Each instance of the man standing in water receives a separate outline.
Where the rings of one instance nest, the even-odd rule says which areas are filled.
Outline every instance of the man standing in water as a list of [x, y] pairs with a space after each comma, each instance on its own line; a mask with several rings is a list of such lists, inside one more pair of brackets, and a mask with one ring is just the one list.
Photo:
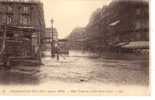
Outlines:
[[58, 62], [60, 58], [59, 59], [60, 53], [60, 48], [58, 44], [55, 44], [56, 55]]

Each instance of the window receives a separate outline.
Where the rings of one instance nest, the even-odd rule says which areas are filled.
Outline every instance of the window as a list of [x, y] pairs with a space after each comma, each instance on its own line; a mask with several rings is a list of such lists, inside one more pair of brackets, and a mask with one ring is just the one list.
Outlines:
[[3, 12], [4, 7], [1, 3], [0, 6], [0, 12]]
[[0, 13], [0, 25], [2, 22], [2, 15]]
[[141, 14], [141, 9], [139, 8], [137, 9], [136, 10], [136, 14], [139, 15]]
[[3, 25], [4, 24], [6, 23], [6, 15], [3, 15], [1, 16], [2, 18], [1, 17], [2, 21], [1, 19]]
[[23, 24], [25, 25], [29, 25], [30, 24], [30, 20], [29, 16], [23, 16]]
[[27, 14], [29, 13], [29, 7], [25, 6], [23, 8], [23, 12]]
[[6, 19], [7, 23], [7, 24], [11, 24], [13, 21], [13, 17], [10, 15], [6, 16], [7, 21]]
[[20, 24], [25, 25], [29, 25], [30, 23], [30, 16], [26, 15], [21, 15], [20, 20]]
[[149, 29], [149, 22], [144, 20], [138, 20], [137, 22], [136, 20], [135, 27], [136, 30], [143, 29]]
[[7, 5], [7, 11], [10, 12], [8, 13], [13, 12], [13, 7], [9, 5], [8, 7]]
[[135, 29], [140, 29], [141, 27], [141, 23], [142, 22], [138, 21], [136, 23]]

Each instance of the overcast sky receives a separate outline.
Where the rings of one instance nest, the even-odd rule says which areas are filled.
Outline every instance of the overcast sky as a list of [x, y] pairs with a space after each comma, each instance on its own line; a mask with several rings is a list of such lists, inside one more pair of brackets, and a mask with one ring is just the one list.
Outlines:
[[54, 26], [57, 28], [59, 35], [60, 38], [63, 38], [69, 35], [72, 30], [76, 27], [84, 27], [88, 22], [90, 17], [93, 12], [94, 11], [98, 8], [100, 8], [104, 6], [102, 5], [107, 5], [112, 0], [42, 0], [42, 1], [44, 4], [45, 20], [47, 28], [48, 27], [52, 26], [51, 25], [50, 21], [52, 17], [54, 20]]

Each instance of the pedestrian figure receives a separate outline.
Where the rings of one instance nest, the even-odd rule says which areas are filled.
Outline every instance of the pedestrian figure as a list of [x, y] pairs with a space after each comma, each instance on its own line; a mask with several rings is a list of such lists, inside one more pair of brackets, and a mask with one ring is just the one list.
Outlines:
[[59, 61], [60, 49], [61, 48], [57, 45], [55, 46], [56, 50], [56, 56], [58, 61]]

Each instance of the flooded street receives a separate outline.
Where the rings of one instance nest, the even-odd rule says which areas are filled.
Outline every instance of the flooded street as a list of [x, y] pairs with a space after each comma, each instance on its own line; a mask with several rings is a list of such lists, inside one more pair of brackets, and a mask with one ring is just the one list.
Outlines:
[[121, 84], [128, 85], [126, 84], [133, 85], [138, 85], [147, 86], [149, 78], [148, 73], [148, 60], [144, 59], [135, 58], [122, 60], [123, 59], [114, 59], [101, 57], [97, 57], [97, 56], [92, 54], [80, 52], [78, 51], [71, 51], [69, 56], [61, 55], [59, 61], [56, 60], [56, 58], [51, 58], [48, 53], [50, 52], [45, 52], [45, 56], [46, 57], [42, 58], [43, 65], [39, 66], [29, 67], [31, 66], [17, 66], [13, 68], [10, 70], [6, 70], [1, 68], [0, 75], [0, 83], [4, 85], [21, 84], [44, 84], [49, 83], [53, 81], [57, 81], [71, 83], [81, 83], [86, 82], [84, 83], [94, 82], [92, 83], [97, 82], [105, 84], [113, 83], [117, 84]]
[[[16, 66], [10, 70], [6, 70], [1, 67], [0, 72], [0, 84], [5, 86], [16, 86], [14, 87], [18, 86], [21, 87], [17, 89], [22, 89], [21, 86], [28, 86], [29, 89], [36, 89], [34, 90], [40, 89], [40, 88], [44, 90], [53, 89], [58, 90], [56, 89], [65, 90], [73, 89], [78, 90], [97, 90], [114, 90], [116, 89], [117, 91], [122, 90], [127, 92], [127, 94], [134, 94], [135, 88], [136, 90], [136, 94], [139, 95], [148, 94], [149, 76], [149, 67], [147, 58], [138, 57], [134, 57], [130, 55], [127, 59], [121, 59], [121, 57], [113, 59], [110, 57], [99, 57], [96, 55], [91, 53], [78, 51], [70, 51], [70, 55], [61, 55], [59, 61], [56, 60], [56, 58], [51, 58], [50, 56], [50, 52], [45, 52], [45, 57], [42, 58], [42, 63], [44, 63], [40, 66]], [[95, 95], [94, 91], [91, 95]], [[126, 57], [125, 54], [124, 57]]]
[[148, 66], [148, 61], [147, 61], [144, 59], [134, 59], [134, 58], [129, 60], [129, 59], [124, 60], [120, 59], [107, 59], [98, 57], [94, 55], [90, 55], [86, 53], [80, 55], [80, 53], [70, 52], [70, 56], [68, 57], [59, 57], [61, 58], [60, 61], [56, 61], [56, 59], [53, 60], [49, 57], [43, 59], [43, 62], [45, 65], [41, 67], [40, 75], [41, 77], [41, 82], [46, 82], [52, 80], [58, 80], [68, 82], [96, 82], [109, 83], [128, 84], [147, 85], [148, 85], [148, 74], [147, 70]]

